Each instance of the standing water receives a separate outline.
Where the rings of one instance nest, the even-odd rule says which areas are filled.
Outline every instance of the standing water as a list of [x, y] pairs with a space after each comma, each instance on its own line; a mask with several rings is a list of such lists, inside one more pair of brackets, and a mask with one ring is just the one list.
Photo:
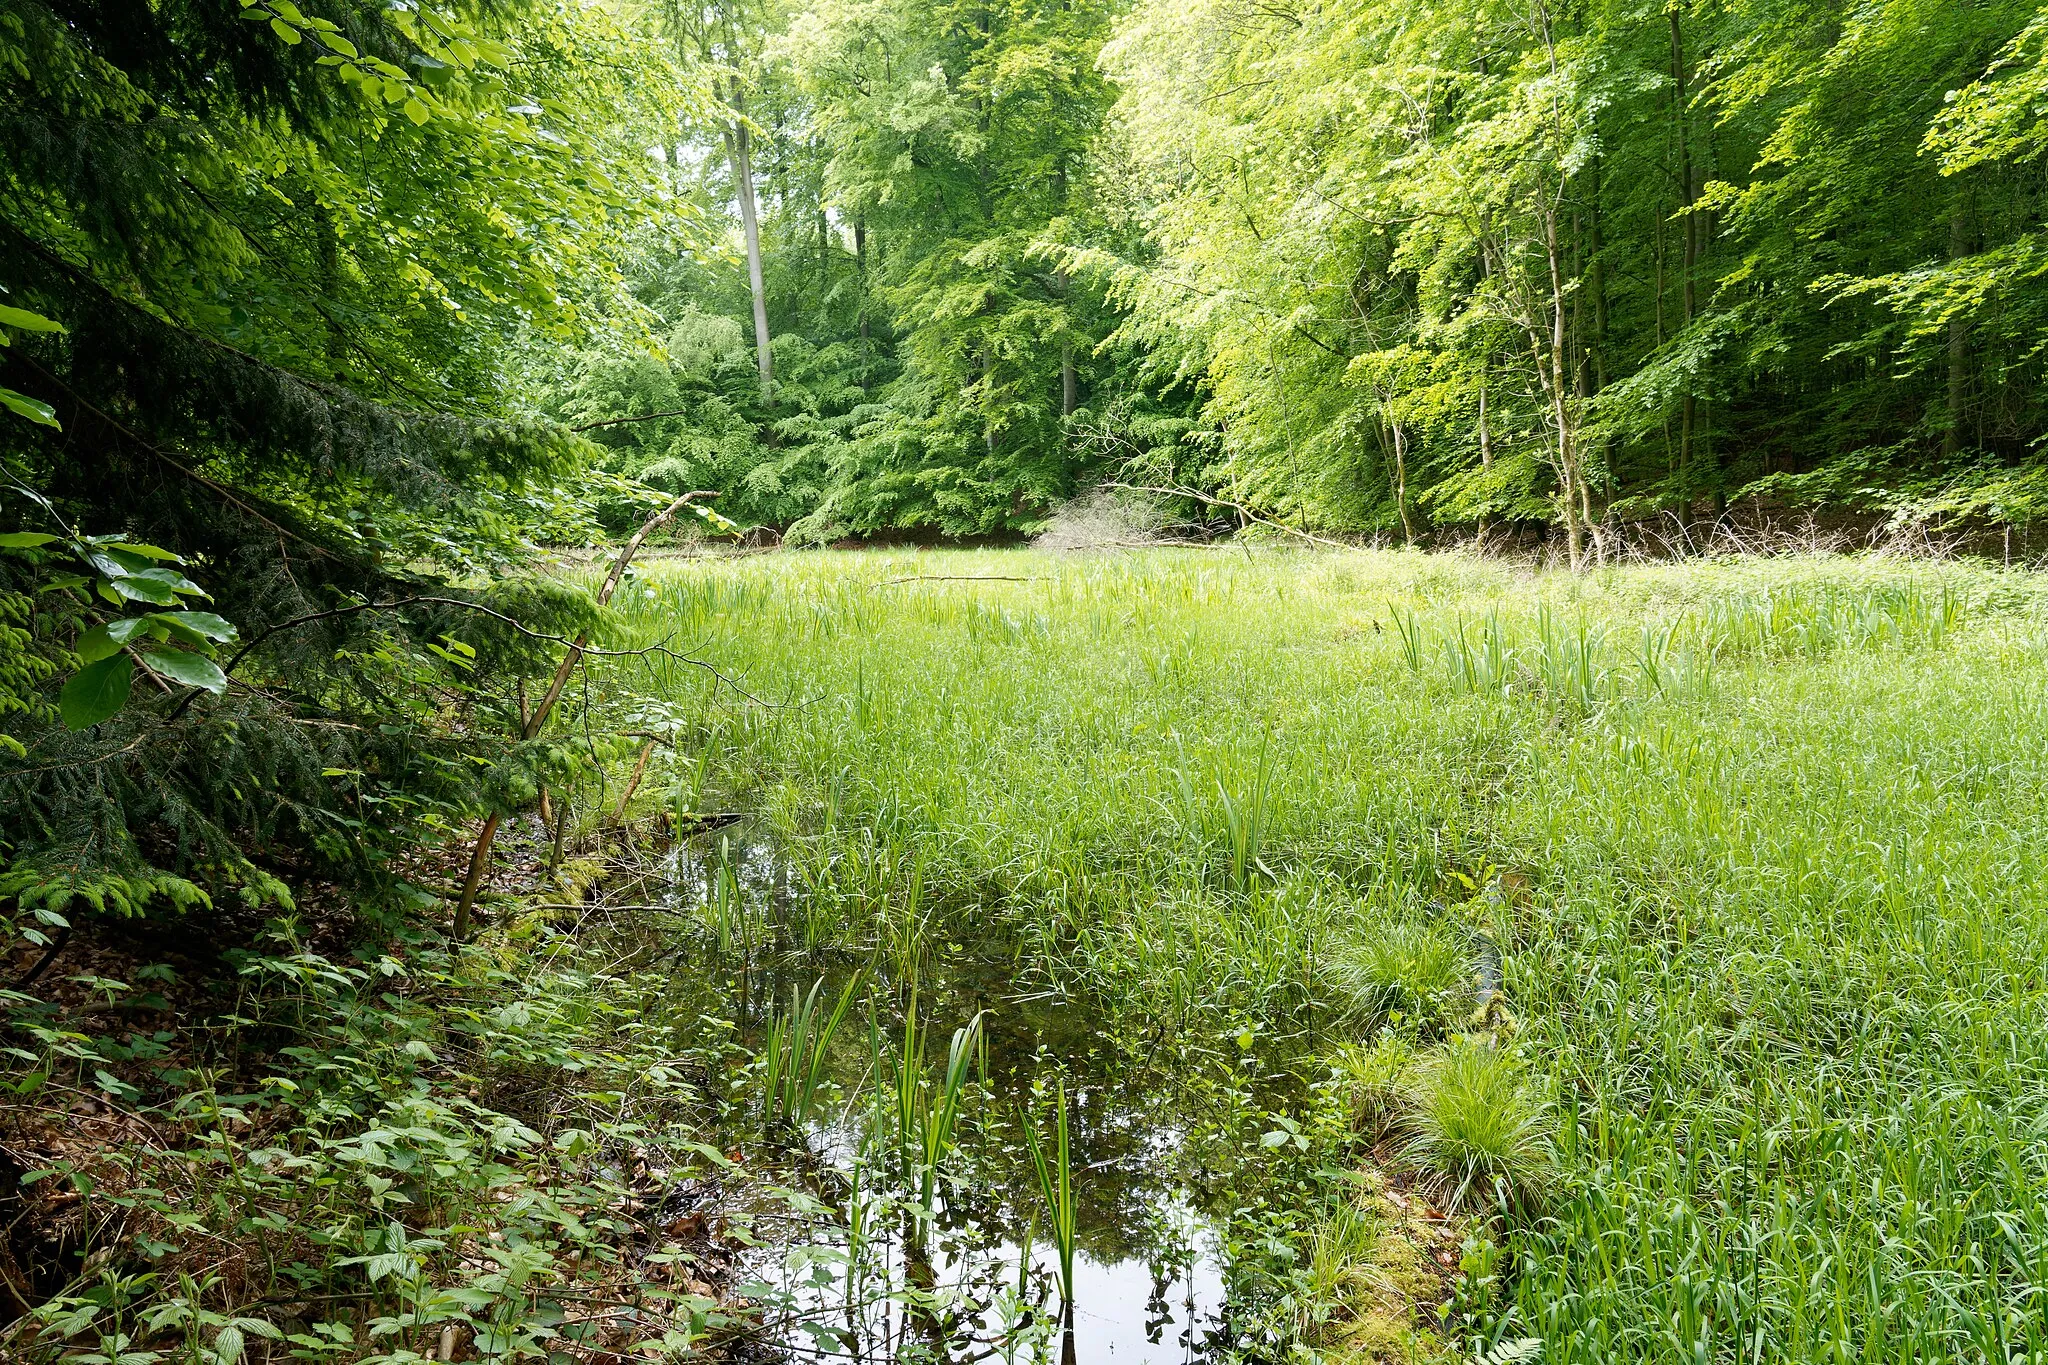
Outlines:
[[1032, 977], [993, 914], [939, 916], [913, 904], [876, 928], [871, 944], [819, 943], [820, 907], [771, 848], [730, 832], [677, 847], [644, 896], [668, 911], [669, 954], [699, 1016], [728, 1020], [736, 1043], [719, 1140], [738, 1160], [724, 1197], [745, 1210], [747, 1232], [733, 1280], [748, 1358], [883, 1361], [903, 1359], [1103, 1362], [1109, 1365], [1187, 1365], [1216, 1358], [1229, 1339], [1220, 1215], [1229, 1213], [1231, 1145], [1216, 1139], [1217, 1085], [1191, 1086], [1160, 1038], [1122, 1038], [1100, 1009]]

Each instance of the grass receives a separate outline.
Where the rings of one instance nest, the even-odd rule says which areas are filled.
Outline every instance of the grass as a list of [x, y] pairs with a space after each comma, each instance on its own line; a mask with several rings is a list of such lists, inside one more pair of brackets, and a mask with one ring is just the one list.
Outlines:
[[[707, 780], [718, 808], [754, 810], [805, 872], [816, 946], [908, 954], [969, 932], [1001, 934], [1024, 982], [1100, 1000], [1113, 1027], [1184, 1041], [1295, 1035], [1326, 1054], [1404, 1027], [1355, 1009], [1360, 979], [1423, 997], [1461, 998], [1436, 946], [1494, 942], [1513, 1019], [1492, 1055], [1460, 1039], [1456, 1010], [1435, 1010], [1446, 1037], [1418, 1036], [1409, 1157], [1440, 1178], [1520, 1139], [1485, 1135], [1449, 1107], [1505, 1112], [1535, 1093], [1557, 1097], [1546, 1213], [1501, 1226], [1502, 1275], [1473, 1332], [1491, 1342], [1541, 1338], [1544, 1361], [2033, 1359], [2048, 1351], [2048, 1086], [2044, 797], [2048, 795], [2048, 622], [2040, 578], [1961, 564], [1797, 557], [1544, 575], [1460, 555], [1160, 552], [1098, 557], [903, 550], [651, 567], [619, 601], [638, 637], [691, 643], [767, 707], [672, 659], [620, 661], [607, 685], [666, 697], [693, 737], [667, 786], [702, 791], [693, 765], [715, 731], [726, 745]], [[1526, 1069], [1503, 1090], [1477, 1071]]]
[[1551, 1148], [1547, 1108], [1530, 1085], [1521, 1056], [1492, 1044], [1460, 1038], [1430, 1060], [1417, 1078], [1403, 1156], [1423, 1172], [1446, 1207], [1455, 1210], [1494, 1206], [1513, 1208], [1532, 1204], [1541, 1193], [1549, 1175]]

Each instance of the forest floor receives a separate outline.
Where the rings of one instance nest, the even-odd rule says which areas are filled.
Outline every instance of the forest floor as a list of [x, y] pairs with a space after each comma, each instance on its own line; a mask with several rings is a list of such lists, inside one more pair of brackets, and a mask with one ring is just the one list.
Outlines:
[[476, 941], [452, 950], [433, 931], [460, 847], [418, 868], [416, 922], [378, 938], [310, 895], [295, 922], [245, 925], [230, 957], [95, 934], [7, 996], [23, 1070], [0, 1114], [0, 1193], [12, 1229], [0, 1276], [25, 1312], [0, 1349], [113, 1360], [516, 1358], [1033, 1358], [1058, 1350], [1064, 1303], [1080, 1361], [1273, 1359], [1301, 1345], [1334, 1360], [2004, 1359], [2048, 1349], [2048, 1061], [2043, 799], [2048, 780], [2048, 582], [2030, 573], [1915, 559], [1783, 557], [1548, 573], [1469, 555], [1220, 549], [1102, 554], [900, 550], [651, 562], [615, 599], [633, 645], [665, 642], [718, 672], [660, 653], [593, 668], [593, 704], [639, 736], [568, 802], [561, 857], [537, 814], [513, 823]]

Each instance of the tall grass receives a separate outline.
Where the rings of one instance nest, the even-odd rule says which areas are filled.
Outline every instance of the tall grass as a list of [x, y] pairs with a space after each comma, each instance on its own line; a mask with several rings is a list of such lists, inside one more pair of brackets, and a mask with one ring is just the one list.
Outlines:
[[1075, 1256], [1077, 1244], [1077, 1207], [1074, 1187], [1065, 1083], [1061, 1080], [1056, 1089], [1053, 1151], [1048, 1155], [1035, 1127], [1026, 1120], [1024, 1131], [1034, 1173], [1046, 1207], [1047, 1223], [1056, 1251], [1062, 1308], [1064, 1354], [1069, 1360], [1074, 1356], [1075, 1294]]
[[[1493, 1340], [1541, 1338], [1544, 1361], [2009, 1360], [2048, 1352], [2048, 1129], [2047, 976], [2048, 594], [2037, 576], [1965, 565], [1858, 559], [1778, 559], [1543, 574], [1456, 555], [1167, 552], [1067, 559], [1016, 552], [887, 551], [657, 567], [623, 606], [629, 635], [688, 639], [769, 708], [659, 657], [611, 662], [597, 685], [627, 696], [662, 690], [727, 727], [702, 803], [753, 812], [821, 909], [811, 947], [854, 949], [902, 980], [954, 940], [1011, 962], [1016, 989], [1089, 994], [1111, 1026], [1145, 1038], [1302, 1035], [1333, 1050], [1370, 1028], [1389, 987], [1443, 1003], [1398, 1086], [1371, 1067], [1371, 1124], [1412, 1145], [1431, 1062], [1455, 1045], [1463, 986], [1371, 939], [1386, 925], [1436, 925], [1462, 945], [1481, 928], [1496, 946], [1530, 1095], [1552, 1096], [1543, 1216], [1506, 1221]], [[1490, 1168], [1458, 1154], [1520, 1150], [1443, 1110], [1410, 1159], [1494, 1198]], [[1492, 866], [1514, 874], [1499, 902], [1475, 902], [1468, 883]], [[933, 573], [1035, 580], [881, 583]]]
[[766, 1121], [801, 1127], [813, 1119], [821, 1087], [826, 1078], [828, 1049], [851, 1006], [862, 983], [857, 976], [844, 984], [836, 1004], [828, 1010], [821, 1007], [822, 978], [814, 983], [807, 995], [798, 996], [793, 986], [789, 1010], [772, 1012], [763, 1047], [763, 1114]]

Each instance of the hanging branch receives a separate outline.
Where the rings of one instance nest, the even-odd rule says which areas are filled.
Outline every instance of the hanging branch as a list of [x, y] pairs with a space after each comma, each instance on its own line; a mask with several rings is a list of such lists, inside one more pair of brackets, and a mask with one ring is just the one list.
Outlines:
[[[501, 818], [495, 810], [486, 819], [476, 841], [450, 929], [457, 941], [467, 937], [471, 911]], [[607, 604], [622, 576], [647, 537], [682, 508], [700, 499], [716, 498], [716, 492], [699, 490], [682, 494], [646, 522], [621, 550], [595, 599], [599, 607]], [[545, 695], [526, 720], [520, 735], [521, 741], [530, 741], [541, 732], [572, 672], [587, 652], [588, 631], [579, 633], [566, 652]]]
[[679, 416], [689, 416], [689, 410], [669, 410], [659, 412], [601, 420], [570, 426], [568, 430], [579, 433], [612, 426]]

